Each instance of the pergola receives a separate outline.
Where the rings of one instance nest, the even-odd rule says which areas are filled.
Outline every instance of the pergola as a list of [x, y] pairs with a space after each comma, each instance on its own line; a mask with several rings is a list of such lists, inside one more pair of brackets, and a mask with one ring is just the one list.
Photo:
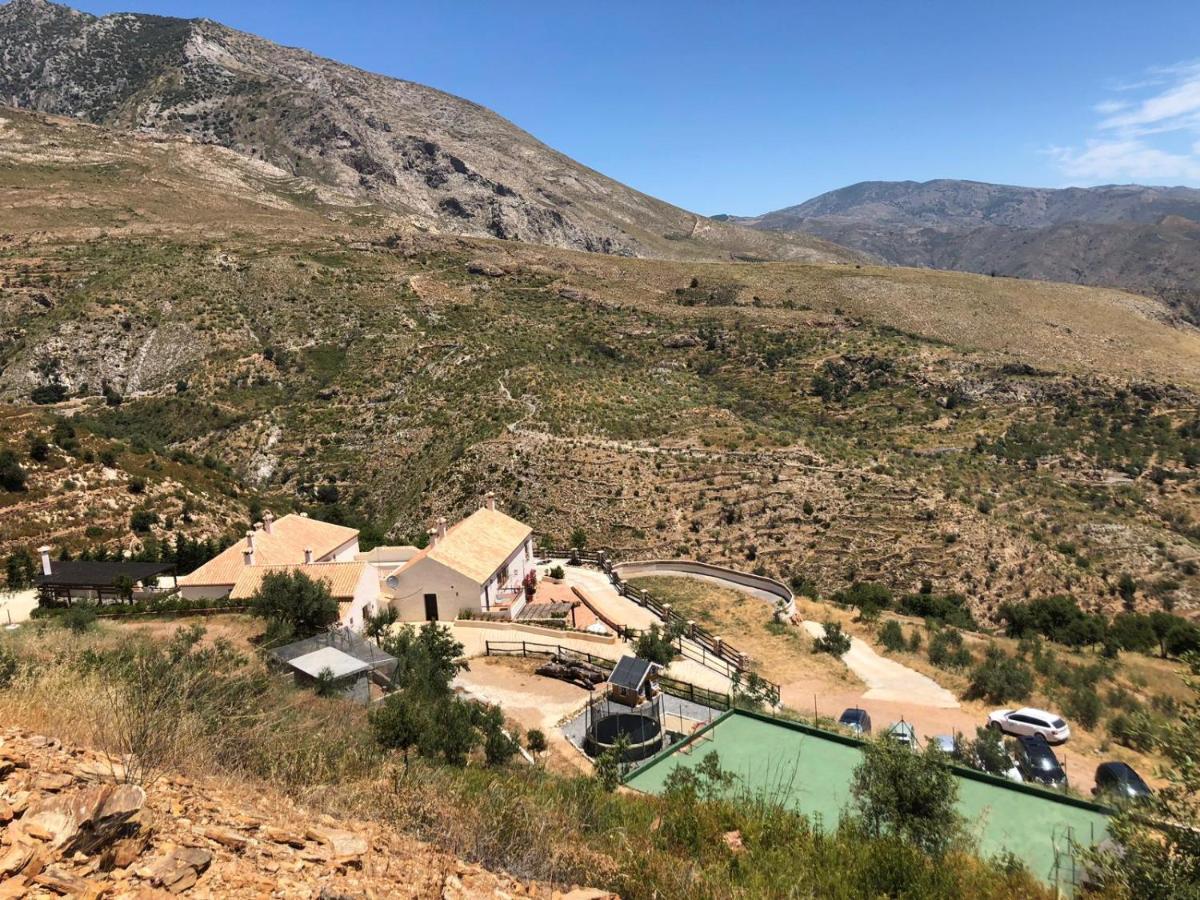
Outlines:
[[36, 578], [40, 605], [71, 605], [75, 599], [101, 603], [122, 601], [126, 599], [119, 584], [127, 580], [136, 585], [165, 574], [175, 575], [174, 563], [117, 561], [54, 561], [50, 574], [41, 574]]

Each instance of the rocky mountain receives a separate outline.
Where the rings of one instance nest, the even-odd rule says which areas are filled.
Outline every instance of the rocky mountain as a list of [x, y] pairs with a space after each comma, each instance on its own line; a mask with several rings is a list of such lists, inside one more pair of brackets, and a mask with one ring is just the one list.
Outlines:
[[769, 231], [812, 234], [867, 253], [887, 263], [1115, 287], [1166, 300], [1194, 321], [1200, 321], [1200, 190], [1181, 187], [1107, 186], [1088, 188], [1040, 189], [952, 180], [924, 182], [864, 182], [821, 195], [806, 202], [738, 222]]
[[502, 238], [619, 255], [682, 258], [852, 260], [856, 255], [807, 236], [769, 235], [707, 219], [637, 192], [554, 151], [487, 108], [421, 85], [373, 74], [200, 19], [188, 20], [119, 13], [99, 18], [42, 0], [13, 0], [0, 8], [0, 97], [6, 103], [138, 132], [186, 135], [196, 141], [223, 146], [261, 163], [279, 177], [304, 179], [314, 197], [327, 204], [377, 213], [439, 232]]
[[[1124, 572], [1137, 581], [1139, 606], [1200, 611], [1200, 451], [1200, 330], [1179, 322], [1162, 302], [1113, 290], [925, 269], [776, 262], [755, 264], [626, 258], [510, 241], [441, 235], [366, 219], [305, 194], [305, 184], [225, 148], [162, 135], [139, 135], [25, 111], [3, 110], [0, 114], [0, 444], [27, 473], [23, 490], [0, 491], [0, 554], [45, 543], [132, 549], [173, 532], [219, 537], [248, 515], [255, 495], [273, 508], [354, 521], [402, 543], [439, 515], [458, 516], [490, 488], [540, 534], [561, 541], [577, 527], [621, 558], [690, 557], [809, 580], [828, 594], [857, 579], [963, 594], [983, 617], [1011, 598], [1069, 592], [1091, 608], [1122, 603], [1115, 586]], [[145, 511], [159, 520], [134, 531], [134, 514]]]

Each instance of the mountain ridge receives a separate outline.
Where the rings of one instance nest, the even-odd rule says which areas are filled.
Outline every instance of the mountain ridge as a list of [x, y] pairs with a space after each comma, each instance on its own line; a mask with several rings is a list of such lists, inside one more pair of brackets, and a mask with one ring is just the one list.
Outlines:
[[232, 29], [210, 19], [183, 19], [127, 13], [97, 17], [43, 0], [14, 0], [0, 7], [0, 97], [18, 106], [125, 130], [181, 134], [203, 143], [218, 144], [312, 182], [324, 200], [346, 206], [367, 205], [428, 230], [474, 236], [487, 236], [619, 255], [675, 258], [792, 259], [823, 262], [859, 260], [858, 254], [806, 236], [770, 235], [710, 220], [634, 190], [566, 157], [481, 105], [411, 81], [379, 75]]
[[860, 251], [884, 263], [1120, 288], [1166, 301], [1193, 323], [1200, 321], [1200, 231], [1186, 224], [1200, 222], [1200, 190], [1179, 186], [1112, 185], [1083, 188], [1032, 188], [950, 179], [925, 181], [865, 181], [823, 194], [806, 202], [752, 217], [723, 217], [729, 221], [768, 231], [811, 234]]

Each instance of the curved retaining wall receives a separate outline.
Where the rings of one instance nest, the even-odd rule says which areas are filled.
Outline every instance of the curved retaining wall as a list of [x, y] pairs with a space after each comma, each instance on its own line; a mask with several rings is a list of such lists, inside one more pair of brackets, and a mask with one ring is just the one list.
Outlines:
[[736, 590], [742, 590], [768, 602], [784, 601], [784, 615], [791, 618], [796, 612], [794, 593], [785, 585], [773, 579], [711, 564], [690, 560], [637, 560], [612, 565], [612, 571], [622, 580], [641, 576], [668, 575], [692, 576], [723, 583]]

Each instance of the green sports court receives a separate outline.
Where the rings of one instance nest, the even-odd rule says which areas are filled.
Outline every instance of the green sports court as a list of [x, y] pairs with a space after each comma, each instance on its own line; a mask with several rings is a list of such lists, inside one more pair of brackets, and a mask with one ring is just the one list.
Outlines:
[[[695, 766], [711, 751], [717, 751], [722, 769], [735, 774], [744, 787], [817, 820], [833, 823], [851, 803], [850, 786], [853, 772], [861, 760], [861, 741], [801, 724], [741, 710], [731, 710], [691, 737], [688, 741], [655, 755], [626, 779], [626, 786], [648, 793], [660, 793], [670, 773], [679, 766]], [[1023, 861], [1032, 873], [1049, 884], [1065, 886], [1076, 882], [1071, 850], [1071, 841], [1087, 846], [1106, 837], [1107, 811], [1095, 804], [958, 767], [960, 812], [984, 857], [1007, 851]]]

